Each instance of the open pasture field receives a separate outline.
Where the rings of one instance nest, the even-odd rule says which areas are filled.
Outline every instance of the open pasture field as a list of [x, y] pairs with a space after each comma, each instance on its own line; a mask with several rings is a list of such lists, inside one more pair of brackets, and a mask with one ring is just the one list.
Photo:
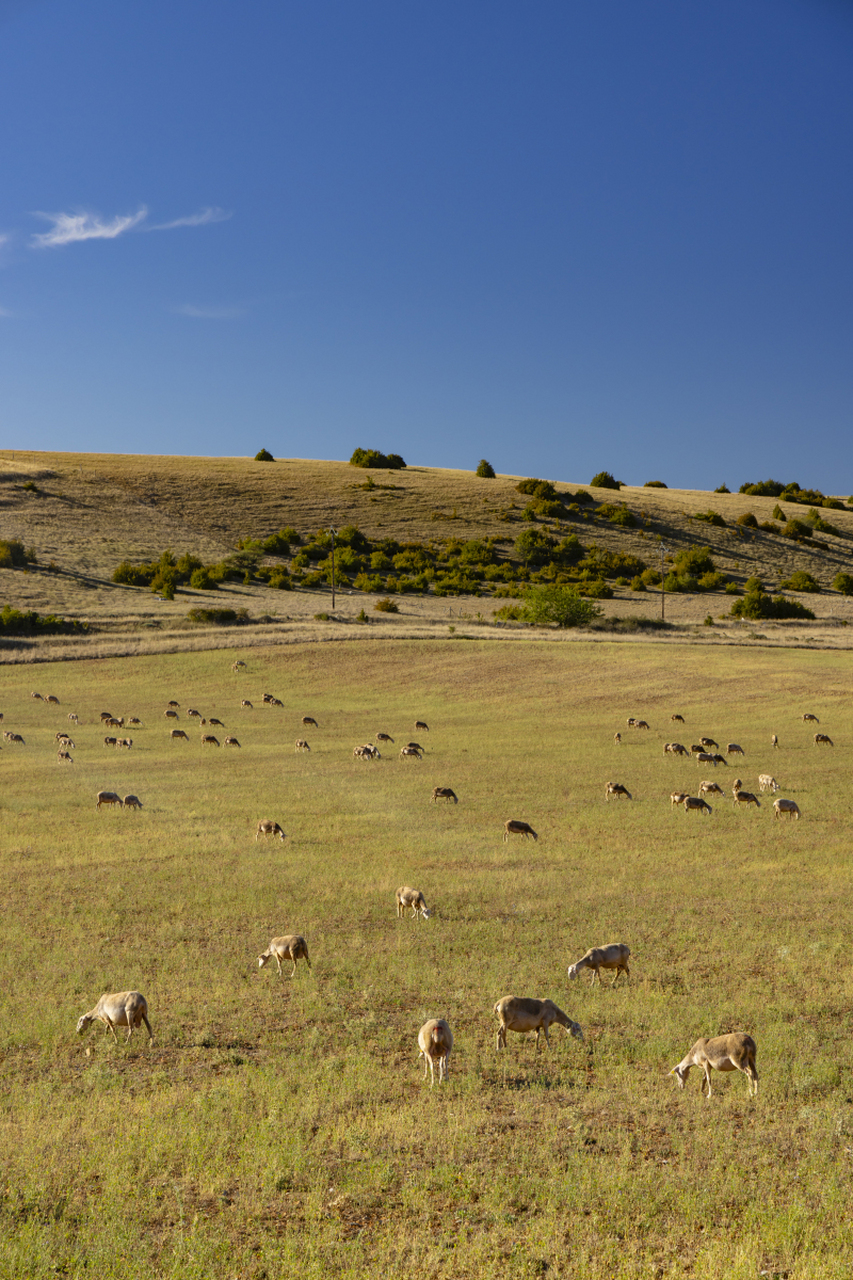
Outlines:
[[[0, 1275], [19, 1277], [305, 1277], [387, 1275], [438, 1277], [840, 1277], [853, 1269], [853, 1123], [850, 660], [846, 653], [452, 641], [304, 646], [11, 667], [0, 672], [1, 727], [25, 739], [0, 750], [4, 929], [0, 991]], [[698, 1037], [745, 1030], [758, 1042], [759, 1097], [749, 1100], [744, 1075], [716, 1073], [706, 1102], [694, 1070], [683, 1093], [668, 1073]], [[553, 1027], [550, 1052], [511, 1032], [506, 1051], [496, 1052], [494, 1002], [507, 993], [551, 998], [584, 1028], [583, 1043]], [[143, 991], [155, 1035], [116, 1043], [96, 1024], [78, 1039], [74, 1025], [105, 991]], [[417, 1060], [416, 1032], [429, 1017], [446, 1017], [456, 1037], [448, 1082], [430, 1091]], [[631, 946], [631, 982], [598, 988], [565, 972], [589, 947], [612, 941]], [[710, 772], [662, 752], [664, 741], [694, 742], [702, 735], [742, 744], [746, 755]], [[754, 792], [765, 770], [802, 809], [801, 821], [774, 821], [771, 798], [744, 812], [730, 802], [735, 774]], [[291, 980], [256, 964], [273, 935], [303, 933], [312, 955]], [[695, 792], [704, 777], [724, 787], [710, 817], [671, 807], [672, 790]], [[188, 707], [222, 720], [241, 748], [203, 747]], [[423, 890], [432, 919], [396, 919], [394, 891], [405, 883]], [[383, 730], [396, 739], [375, 764], [355, 760], [351, 751]], [[142, 810], [95, 809], [99, 789], [139, 795]], [[506, 818], [531, 822], [539, 842], [502, 838]], [[164, 708], [174, 698], [189, 742], [171, 742]], [[141, 718], [141, 727], [104, 730], [100, 711]], [[253, 839], [261, 818], [280, 821], [286, 841]], [[58, 763], [54, 734], [71, 730], [73, 763]], [[412, 738], [427, 748], [423, 760], [399, 760], [396, 751]], [[434, 785], [453, 787], [459, 805], [429, 803]], [[635, 798], [605, 802], [606, 782], [622, 782]], [[103, 745], [117, 731], [134, 739], [130, 751]], [[815, 727], [833, 737], [834, 747], [814, 746]], [[627, 729], [628, 715], [648, 720], [649, 732]]]

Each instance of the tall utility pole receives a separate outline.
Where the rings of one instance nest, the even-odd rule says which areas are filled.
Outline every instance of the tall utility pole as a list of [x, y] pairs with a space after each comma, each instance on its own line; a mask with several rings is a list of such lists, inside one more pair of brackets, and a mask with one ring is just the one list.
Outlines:
[[329, 532], [331, 536], [331, 550], [332, 572], [331, 578], [332, 596], [332, 608], [335, 609], [335, 542], [336, 530], [330, 527]]

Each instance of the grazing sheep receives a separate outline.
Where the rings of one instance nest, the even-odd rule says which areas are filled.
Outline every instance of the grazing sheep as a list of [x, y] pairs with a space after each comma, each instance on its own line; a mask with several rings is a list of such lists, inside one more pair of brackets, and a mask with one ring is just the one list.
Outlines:
[[425, 722], [417, 719], [414, 726], [416, 731], [429, 731], [429, 726]]
[[282, 841], [285, 839], [285, 834], [279, 824], [271, 820], [261, 820], [258, 824], [255, 836], [256, 841], [262, 836], [273, 836], [278, 835]]
[[676, 713], [671, 716], [671, 721], [676, 722], [685, 723], [683, 715]]
[[245, 699], [241, 701], [241, 708], [248, 709], [253, 709], [253, 705], [251, 701]]
[[136, 809], [140, 809], [143, 807], [140, 799], [135, 795], [126, 795], [123, 802], [125, 808]]
[[758, 799], [754, 794], [744, 790], [740, 789], [733, 794], [733, 804], [735, 808], [741, 805], [748, 806], [753, 803], [756, 807], [761, 807]]
[[626, 721], [627, 727], [634, 727], [637, 723], [634, 717], [629, 717]]
[[702, 764], [711, 764], [716, 767], [718, 761], [716, 755], [703, 751], [694, 754], [697, 765]]
[[395, 740], [387, 733], [380, 732], [375, 735], [377, 740], [378, 741], [389, 742], [393, 745]]
[[189, 717], [197, 719], [202, 719], [200, 711], [196, 709], [192, 708], [188, 708], [185, 714]]
[[672, 742], [664, 745], [664, 754], [673, 754], [688, 757], [690, 754], [683, 745], [677, 742]]
[[124, 718], [110, 717], [104, 721], [105, 726], [109, 728], [124, 728]]
[[736, 778], [732, 784], [732, 791], [735, 793], [741, 790], [743, 785], [741, 778]]
[[11, 744], [26, 745], [22, 735], [12, 731], [4, 731], [4, 740], [8, 741]]
[[431, 802], [436, 802], [440, 799], [447, 800], [452, 800], [454, 804], [458, 804], [458, 798], [455, 792], [450, 787], [436, 786], [433, 790], [431, 798]]
[[426, 904], [423, 893], [419, 890], [414, 889], [409, 886], [403, 886], [396, 891], [397, 917], [403, 917], [406, 908], [411, 907], [413, 918], [420, 916], [424, 919], [430, 918], [431, 913]]
[[207, 723], [212, 726], [223, 728], [225, 727], [223, 722], [219, 719], [215, 717], [210, 717]]
[[412, 741], [405, 744], [406, 747], [412, 750], [420, 752], [422, 755], [426, 753], [426, 749], [420, 744], [416, 742]]
[[377, 761], [381, 759], [381, 753], [372, 744], [368, 743], [353, 749], [353, 757], [366, 761]]
[[112, 720], [114, 718], [111, 712], [107, 711], [101, 711], [99, 718], [102, 723]]
[[116, 738], [116, 744], [117, 748], [131, 749], [133, 744], [133, 740], [129, 738]]
[[803, 722], [820, 723], [819, 719], [816, 715], [809, 713], [805, 713], [802, 717]]
[[675, 1075], [679, 1085], [683, 1089], [690, 1070], [693, 1066], [702, 1067], [705, 1077], [700, 1087], [700, 1093], [707, 1084], [707, 1098], [711, 1097], [711, 1069], [725, 1072], [739, 1070], [747, 1076], [749, 1096], [758, 1095], [758, 1076], [756, 1066], [756, 1044], [752, 1037], [742, 1032], [735, 1032], [708, 1039], [700, 1037], [681, 1062], [670, 1071], [669, 1075]]
[[123, 807], [123, 800], [118, 794], [108, 791], [100, 791], [97, 795], [97, 801], [96, 806], [98, 810], [103, 805], [112, 806], [118, 804], [120, 808]]
[[241, 660], [236, 660], [232, 665], [232, 671], [236, 672], [246, 669], [246, 663]]
[[69, 713], [67, 718], [70, 722], [75, 724], [79, 724], [79, 719], [77, 713]]
[[420, 761], [422, 758], [421, 752], [413, 746], [404, 746], [399, 753], [401, 758], [414, 758]]
[[724, 795], [723, 789], [716, 782], [704, 781], [700, 785], [699, 789], [699, 794], [703, 796], [707, 794], [715, 794]]
[[536, 842], [538, 839], [538, 835], [527, 822], [516, 820], [506, 820], [505, 826], [504, 842], [506, 842], [510, 834], [521, 834], [525, 839], [532, 837]]
[[282, 975], [281, 959], [286, 958], [292, 961], [293, 967], [289, 977], [295, 976], [297, 959], [305, 959], [310, 971], [311, 965], [306, 940], [302, 935], [288, 935], [272, 939], [267, 949], [258, 959], [258, 967], [262, 969], [272, 957], [276, 960], [279, 975]]
[[307, 741], [302, 738], [297, 738], [295, 745], [295, 751], [300, 752], [310, 752], [310, 747]]
[[601, 947], [592, 948], [577, 962], [568, 967], [568, 979], [575, 979], [581, 971], [588, 968], [592, 970], [592, 987], [597, 978], [601, 986], [600, 969], [615, 969], [613, 984], [615, 986], [620, 973], [624, 971], [627, 979], [630, 975], [628, 960], [631, 950], [625, 943], [612, 943]]
[[688, 793], [679, 792], [671, 793], [671, 806], [682, 805], [688, 796]]
[[622, 798], [632, 799], [632, 795], [625, 786], [619, 783], [609, 782], [606, 784], [605, 797], [606, 802], [611, 796]]
[[614, 735], [614, 743], [618, 745], [622, 743], [622, 737], [620, 732], [616, 732]]
[[639, 730], [649, 730], [650, 728], [649, 724], [644, 720], [640, 719], [634, 721], [632, 727]]
[[561, 1025], [575, 1038], [583, 1039], [583, 1034], [579, 1025], [568, 1017], [553, 1001], [513, 996], [506, 996], [494, 1005], [494, 1012], [500, 1023], [496, 1049], [506, 1048], [506, 1034], [508, 1030], [523, 1034], [536, 1031], [536, 1052], [539, 1052], [540, 1032], [544, 1031], [546, 1045], [550, 1048], [549, 1027], [555, 1023]]
[[826, 745], [835, 746], [828, 734], [820, 733], [816, 733], [814, 736], [814, 741], [816, 745]]
[[149, 1042], [153, 1040], [153, 1032], [147, 1015], [148, 1009], [146, 998], [137, 991], [125, 991], [125, 992], [102, 995], [94, 1009], [79, 1018], [76, 1029], [78, 1034], [83, 1034], [94, 1020], [103, 1022], [106, 1030], [111, 1031], [117, 1043], [116, 1027], [128, 1027], [126, 1041], [130, 1040], [133, 1031], [144, 1023], [149, 1035]]
[[164, 713], [164, 717], [168, 719], [176, 720], [180, 719], [177, 711], [173, 709], [167, 709]]
[[224, 740], [224, 747], [236, 747], [240, 749], [241, 745], [238, 739], [234, 736], [227, 736]]
[[771, 743], [774, 749], [778, 749], [779, 744], [777, 735], [775, 733], [771, 735]]
[[69, 752], [63, 749], [58, 752], [57, 758], [59, 763], [65, 762], [69, 762], [73, 763], [73, 759]]
[[174, 709], [179, 709], [180, 705], [178, 701], [174, 700], [169, 700], [167, 703], [167, 707]]
[[419, 1058], [424, 1057], [424, 1080], [426, 1077], [428, 1065], [430, 1074], [430, 1088], [435, 1085], [435, 1064], [438, 1063], [438, 1078], [440, 1083], [447, 1078], [450, 1053], [453, 1046], [453, 1035], [447, 1022], [443, 1019], [431, 1019], [422, 1026], [418, 1034]]
[[60, 705], [60, 701], [58, 697], [54, 695], [48, 695], [44, 700], [49, 704]]
[[221, 745], [218, 739], [213, 734], [203, 734], [201, 738], [201, 746], [207, 745], [219, 747]]
[[173, 740], [183, 740], [188, 742], [189, 740], [188, 734], [183, 729], [172, 729], [170, 732], [170, 738]]
[[128, 727], [141, 727], [142, 723], [140, 718], [133, 716], [128, 718], [127, 723]]
[[758, 777], [760, 792], [770, 791], [772, 794], [779, 790], [779, 785], [773, 776], [768, 774], [763, 774]]
[[301, 722], [304, 727], [312, 727], [319, 728], [317, 721], [313, 717], [309, 716], [303, 716]]
[[698, 811], [703, 814], [706, 813], [710, 815], [712, 811], [711, 807], [701, 797], [694, 797], [687, 795], [683, 801], [684, 807], [686, 811]]
[[55, 735], [55, 742], [66, 742], [70, 741], [70, 736], [67, 732], [63, 731], [58, 731]]
[[108, 736], [104, 738], [104, 745], [109, 746], [115, 747], [117, 744], [117, 738], [113, 736]]
[[800, 819], [800, 811], [796, 802], [788, 799], [778, 798], [774, 801], [774, 818], [779, 818], [781, 814], [785, 814], [789, 818]]
[[40, 700], [44, 701], [43, 697], [40, 693], [36, 692], [31, 692], [31, 698], [36, 700]]
[[700, 741], [706, 750], [713, 748], [718, 751], [719, 745], [716, 741], [709, 737], [701, 737]]
[[739, 744], [733, 743], [727, 743], [726, 755], [733, 755], [738, 754], [742, 756], [745, 755], [743, 748]]

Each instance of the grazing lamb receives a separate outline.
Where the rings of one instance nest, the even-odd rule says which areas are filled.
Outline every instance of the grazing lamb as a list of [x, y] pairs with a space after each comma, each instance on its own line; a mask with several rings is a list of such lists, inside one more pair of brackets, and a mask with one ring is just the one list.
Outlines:
[[622, 737], [620, 732], [616, 732], [614, 735], [614, 743], [618, 745], [622, 743]]
[[626, 721], [627, 727], [635, 727], [636, 723], [637, 723], [634, 717], [629, 717]]
[[718, 760], [715, 755], [704, 751], [701, 751], [695, 754], [695, 758], [697, 765], [702, 764], [711, 764], [716, 767]]
[[436, 786], [433, 790], [431, 798], [431, 802], [436, 802], [440, 799], [451, 801], [458, 805], [458, 798], [455, 792], [450, 787]]
[[265, 696], [264, 700], [267, 705], [278, 707], [283, 707], [283, 702], [279, 699], [273, 696], [267, 697]]
[[380, 732], [375, 735], [377, 740], [377, 741], [388, 742], [394, 745], [394, 739], [387, 733]]
[[84, 1014], [79, 1018], [76, 1029], [78, 1034], [83, 1034], [94, 1020], [103, 1022], [106, 1030], [111, 1031], [117, 1043], [116, 1027], [128, 1027], [126, 1041], [130, 1040], [133, 1031], [144, 1023], [149, 1035], [149, 1042], [153, 1041], [153, 1032], [147, 1015], [148, 1011], [147, 1001], [143, 995], [137, 991], [103, 994], [92, 1011]]
[[170, 732], [170, 738], [173, 740], [180, 740], [189, 741], [188, 733], [181, 729], [172, 729]]
[[79, 724], [79, 719], [77, 713], [69, 713], [67, 718], [70, 722], [75, 724]]
[[828, 734], [820, 733], [816, 733], [814, 736], [814, 741], [816, 745], [826, 745], [835, 746]]
[[174, 709], [179, 709], [180, 705], [178, 701], [174, 700], [169, 700], [167, 703], [167, 707]]
[[809, 713], [805, 713], [802, 717], [803, 722], [820, 723], [819, 719], [816, 715]]
[[527, 822], [516, 820], [506, 820], [505, 825], [504, 843], [506, 842], [510, 834], [517, 834], [522, 835], [525, 839], [532, 837], [536, 842], [538, 839], [538, 835]]
[[429, 731], [429, 727], [427, 723], [417, 719], [414, 726], [416, 731]]
[[123, 802], [124, 808], [135, 809], [141, 809], [143, 806], [141, 800], [135, 795], [126, 795]]
[[716, 741], [709, 737], [701, 737], [700, 741], [706, 750], [713, 748], [718, 751], [719, 745]]
[[796, 802], [788, 799], [778, 798], [774, 802], [774, 818], [778, 818], [783, 814], [790, 818], [800, 819], [800, 811]]
[[221, 745], [218, 739], [213, 734], [204, 734], [201, 738], [201, 746], [207, 745], [219, 747]]
[[381, 753], [371, 744], [369, 743], [353, 749], [353, 757], [366, 761], [377, 761], [381, 759]]
[[712, 811], [711, 807], [701, 797], [694, 797], [687, 795], [683, 801], [684, 807], [687, 812], [694, 811], [698, 811], [703, 814], [706, 813], [710, 815]]
[[699, 789], [699, 794], [703, 796], [707, 794], [715, 794], [724, 795], [723, 789], [716, 782], [704, 781], [700, 785]]
[[127, 723], [128, 727], [141, 727], [142, 723], [140, 718], [133, 716], [128, 718]]
[[282, 975], [281, 959], [286, 958], [291, 960], [293, 967], [289, 977], [295, 976], [297, 959], [305, 959], [310, 971], [311, 965], [306, 940], [302, 935], [288, 935], [280, 937], [273, 938], [265, 952], [258, 959], [258, 965], [261, 969], [272, 957], [276, 960], [279, 975]]
[[539, 1052], [540, 1032], [544, 1031], [546, 1045], [550, 1048], [549, 1027], [555, 1023], [561, 1025], [575, 1038], [584, 1039], [580, 1026], [566, 1015], [553, 1001], [513, 996], [506, 996], [494, 1005], [494, 1012], [500, 1023], [496, 1049], [506, 1048], [506, 1034], [508, 1030], [523, 1034], [536, 1031], [536, 1052]]
[[319, 728], [317, 721], [313, 717], [307, 716], [303, 716], [301, 722], [304, 727], [312, 727]]
[[44, 701], [43, 697], [40, 693], [36, 692], [31, 692], [31, 698], [36, 700], [40, 700]]
[[271, 820], [260, 820], [256, 830], [255, 838], [256, 842], [262, 836], [273, 836], [278, 835], [282, 841], [285, 839], [285, 834], [279, 824]]
[[116, 737], [112, 736], [108, 736], [104, 738], [104, 745], [109, 746], [115, 747], [117, 745], [117, 741]]
[[753, 803], [756, 807], [760, 807], [760, 803], [758, 799], [754, 794], [744, 790], [740, 789], [733, 794], [733, 804], [735, 808], [741, 805], [748, 806]]
[[772, 794], [779, 790], [779, 785], [773, 776], [768, 774], [763, 774], [758, 777], [760, 792], [770, 791]]
[[649, 724], [645, 720], [639, 719], [640, 720], [635, 720], [632, 727], [639, 730], [649, 730], [650, 728]]
[[778, 737], [775, 733], [771, 735], [771, 743], [774, 749], [778, 749], [779, 744], [778, 741]]
[[438, 1078], [440, 1083], [447, 1078], [449, 1061], [453, 1045], [453, 1035], [447, 1022], [443, 1019], [431, 1019], [422, 1026], [418, 1034], [419, 1058], [424, 1057], [424, 1080], [426, 1077], [428, 1065], [430, 1074], [430, 1088], [435, 1085], [435, 1065], [438, 1064]]
[[73, 763], [73, 758], [67, 750], [60, 750], [57, 756], [58, 762], [62, 763], [65, 762], [69, 762]]
[[676, 713], [671, 716], [671, 721], [675, 722], [685, 723], [683, 716], [677, 713]]
[[189, 717], [198, 719], [202, 719], [201, 712], [196, 709], [192, 708], [188, 708], [185, 714]]
[[625, 786], [619, 783], [609, 782], [606, 784], [605, 797], [606, 802], [612, 796], [619, 798], [623, 798], [632, 799], [632, 795]]
[[248, 709], [253, 709], [253, 705], [251, 701], [245, 699], [241, 701], [241, 708]]
[[232, 665], [232, 671], [237, 672], [246, 669], [246, 663], [241, 660], [236, 660]]
[[690, 754], [684, 746], [684, 745], [677, 742], [672, 742], [664, 745], [664, 754], [673, 754], [688, 757]]
[[752, 1037], [742, 1032], [735, 1032], [708, 1039], [700, 1037], [681, 1062], [670, 1071], [669, 1075], [675, 1075], [680, 1088], [684, 1088], [690, 1069], [695, 1066], [702, 1067], [705, 1077], [700, 1087], [700, 1093], [707, 1084], [707, 1098], [711, 1097], [711, 1069], [725, 1072], [739, 1070], [747, 1076], [749, 1096], [758, 1096], [758, 1076], [756, 1066], [756, 1044]]
[[103, 805], [112, 806], [118, 804], [120, 808], [123, 807], [123, 800], [118, 794], [108, 791], [100, 791], [97, 795], [97, 801], [96, 806], [98, 810]]
[[399, 753], [401, 758], [415, 758], [418, 760], [422, 760], [422, 755], [420, 751], [413, 746], [404, 746]]
[[224, 740], [223, 746], [228, 747], [236, 747], [240, 749], [241, 745], [239, 741], [235, 736], [229, 735]]
[[613, 984], [615, 986], [620, 973], [624, 971], [627, 979], [630, 975], [628, 960], [631, 950], [625, 943], [611, 943], [602, 947], [592, 948], [577, 962], [568, 967], [568, 979], [575, 979], [581, 971], [587, 968], [592, 970], [592, 987], [597, 978], [601, 986], [600, 969], [615, 969]]
[[307, 741], [303, 738], [297, 738], [295, 745], [295, 752], [310, 752], [310, 747]]
[[743, 749], [739, 744], [733, 743], [727, 743], [726, 755], [733, 755], [737, 754], [742, 756], [745, 754]]
[[396, 891], [397, 917], [403, 918], [406, 908], [411, 907], [413, 918], [419, 917], [429, 920], [431, 913], [426, 904], [423, 893], [419, 890], [414, 889], [409, 886], [403, 886]]
[[671, 805], [674, 806], [683, 804], [688, 797], [688, 793], [679, 792], [671, 793]]

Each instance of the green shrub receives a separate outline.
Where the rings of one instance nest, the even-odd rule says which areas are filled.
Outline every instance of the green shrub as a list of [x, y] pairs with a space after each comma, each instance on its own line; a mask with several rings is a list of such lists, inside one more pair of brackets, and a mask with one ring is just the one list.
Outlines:
[[812, 526], [815, 531], [826, 533], [836, 536], [842, 536], [836, 526], [831, 523], [824, 520], [821, 515], [818, 509], [810, 506], [806, 519]]
[[774, 520], [784, 521], [786, 518], [784, 511], [778, 503], [774, 507], [772, 514]]
[[639, 592], [643, 592], [647, 590], [646, 585], [643, 580], [642, 576], [638, 575], [631, 580], [630, 585], [632, 591]]
[[515, 487], [517, 491], [523, 494], [546, 500], [557, 500], [559, 496], [552, 482], [545, 481], [533, 478], [529, 478], [519, 482]]
[[715, 572], [716, 568], [709, 547], [692, 546], [688, 549], [679, 551], [674, 558], [674, 569], [677, 574], [698, 577], [703, 574]]
[[741, 589], [737, 583], [732, 581], [726, 583], [724, 590], [726, 594], [735, 595], [741, 595]]
[[608, 599], [613, 598], [614, 594], [613, 590], [603, 578], [582, 581], [577, 584], [577, 592], [582, 596], [591, 599]]
[[525, 616], [524, 607], [517, 605], [506, 605], [494, 611], [492, 616], [496, 619], [508, 621], [516, 621], [523, 620]]
[[726, 578], [724, 574], [718, 571], [713, 571], [700, 576], [698, 583], [701, 590], [719, 590], [723, 588], [726, 582]]
[[705, 512], [694, 513], [693, 519], [702, 521], [718, 527], [726, 527], [727, 522], [720, 514], [712, 510]]
[[293, 535], [296, 531], [289, 529], [283, 530], [271, 535], [262, 541], [261, 546], [262, 551], [268, 555], [286, 556], [290, 555], [292, 541], [298, 541], [298, 536], [294, 539]]
[[[616, 480], [610, 472], [602, 471], [595, 475], [590, 482], [590, 486], [594, 488], [605, 488], [619, 490], [622, 486], [622, 482]], [[578, 500], [576, 495], [575, 500]]]
[[254, 461], [265, 462], [274, 462], [275, 460], [273, 456], [263, 447], [254, 457]]
[[127, 560], [121, 562], [112, 575], [112, 581], [120, 584], [144, 587], [149, 586], [158, 570], [158, 566], [156, 562], [152, 564], [133, 565]]
[[833, 589], [845, 595], [853, 595], [853, 575], [845, 572], [839, 572], [834, 579], [832, 585]]
[[779, 597], [774, 600], [770, 595], [758, 592], [753, 592], [733, 602], [730, 615], [751, 619], [815, 619], [814, 613], [798, 602]]
[[780, 526], [772, 521], [765, 521], [760, 523], [758, 527], [763, 531], [773, 534], [780, 534]]
[[658, 480], [645, 482], [644, 487], [651, 487], [658, 488], [667, 489], [668, 487], [664, 482]]
[[622, 504], [602, 504], [596, 510], [595, 514], [607, 519], [611, 522], [623, 527], [635, 527], [637, 523], [636, 519], [624, 503]]
[[360, 448], [356, 448], [350, 460], [350, 464], [362, 468], [385, 469], [405, 469], [406, 464], [400, 455], [394, 454], [385, 455], [379, 451], [371, 449], [367, 450]]
[[374, 610], [389, 613], [399, 613], [399, 607], [397, 603], [386, 597], [376, 602], [374, 606]]
[[758, 521], [754, 514], [750, 512], [746, 512], [737, 518], [736, 523], [741, 526], [753, 528], [758, 528]]
[[[573, 495], [573, 501], [575, 504], [584, 505], [593, 503], [595, 501], [590, 494], [584, 489], [580, 489]], [[853, 499], [851, 499], [851, 503], [853, 503]]]
[[813, 528], [808, 522], [797, 518], [790, 519], [782, 530], [782, 536], [790, 539], [797, 540], [810, 539], [813, 535]]
[[476, 469], [476, 476], [483, 478], [495, 478], [495, 472], [491, 464], [485, 459], [481, 459]]
[[800, 570], [794, 572], [786, 581], [779, 583], [782, 589], [808, 593], [818, 593], [822, 590], [819, 584], [812, 575], [805, 571]]
[[22, 543], [17, 540], [0, 540], [0, 568], [10, 568], [25, 567], [27, 563], [35, 561], [35, 555], [26, 551]]
[[821, 507], [825, 508], [839, 510], [845, 510], [845, 504], [838, 499], [830, 498], [824, 498], [821, 503]]
[[232, 625], [245, 623], [249, 621], [248, 611], [244, 609], [236, 610], [228, 608], [211, 608], [197, 607], [190, 610], [187, 616], [191, 621], [203, 624]]
[[650, 567], [643, 570], [640, 576], [645, 586], [658, 586], [661, 582], [661, 574], [657, 569]]
[[322, 611], [313, 615], [315, 620], [322, 621], [330, 621], [330, 615], [326, 611]]
[[739, 493], [754, 496], [768, 496], [777, 497], [781, 495], [785, 488], [782, 484], [773, 480], [756, 483], [747, 483], [740, 486]]
[[45, 634], [71, 634], [89, 632], [88, 624], [79, 621], [69, 620], [53, 615], [40, 615], [34, 611], [20, 611], [7, 604], [0, 613], [0, 634], [27, 636]]
[[377, 574], [369, 575], [364, 571], [354, 578], [353, 586], [358, 590], [371, 593], [376, 593], [383, 589], [383, 579]]
[[270, 587], [275, 589], [288, 590], [293, 590], [294, 585], [290, 574], [286, 568], [279, 566], [273, 570], [268, 580]]
[[200, 568], [193, 571], [190, 578], [190, 585], [193, 589], [206, 591], [218, 589], [219, 584], [218, 581], [209, 568]]
[[756, 576], [750, 576], [745, 583], [745, 590], [747, 594], [764, 591], [764, 584], [760, 577]]
[[539, 530], [529, 529], [520, 534], [514, 545], [515, 554], [526, 563], [540, 564], [549, 559], [556, 544], [555, 539]]
[[584, 625], [600, 615], [601, 610], [589, 601], [581, 598], [577, 591], [571, 587], [562, 585], [527, 586], [524, 593], [524, 617], [536, 626], [555, 625], [561, 628], [567, 628]]
[[729, 494], [730, 492], [729, 488], [723, 483], [714, 490], [715, 493], [722, 494]]

